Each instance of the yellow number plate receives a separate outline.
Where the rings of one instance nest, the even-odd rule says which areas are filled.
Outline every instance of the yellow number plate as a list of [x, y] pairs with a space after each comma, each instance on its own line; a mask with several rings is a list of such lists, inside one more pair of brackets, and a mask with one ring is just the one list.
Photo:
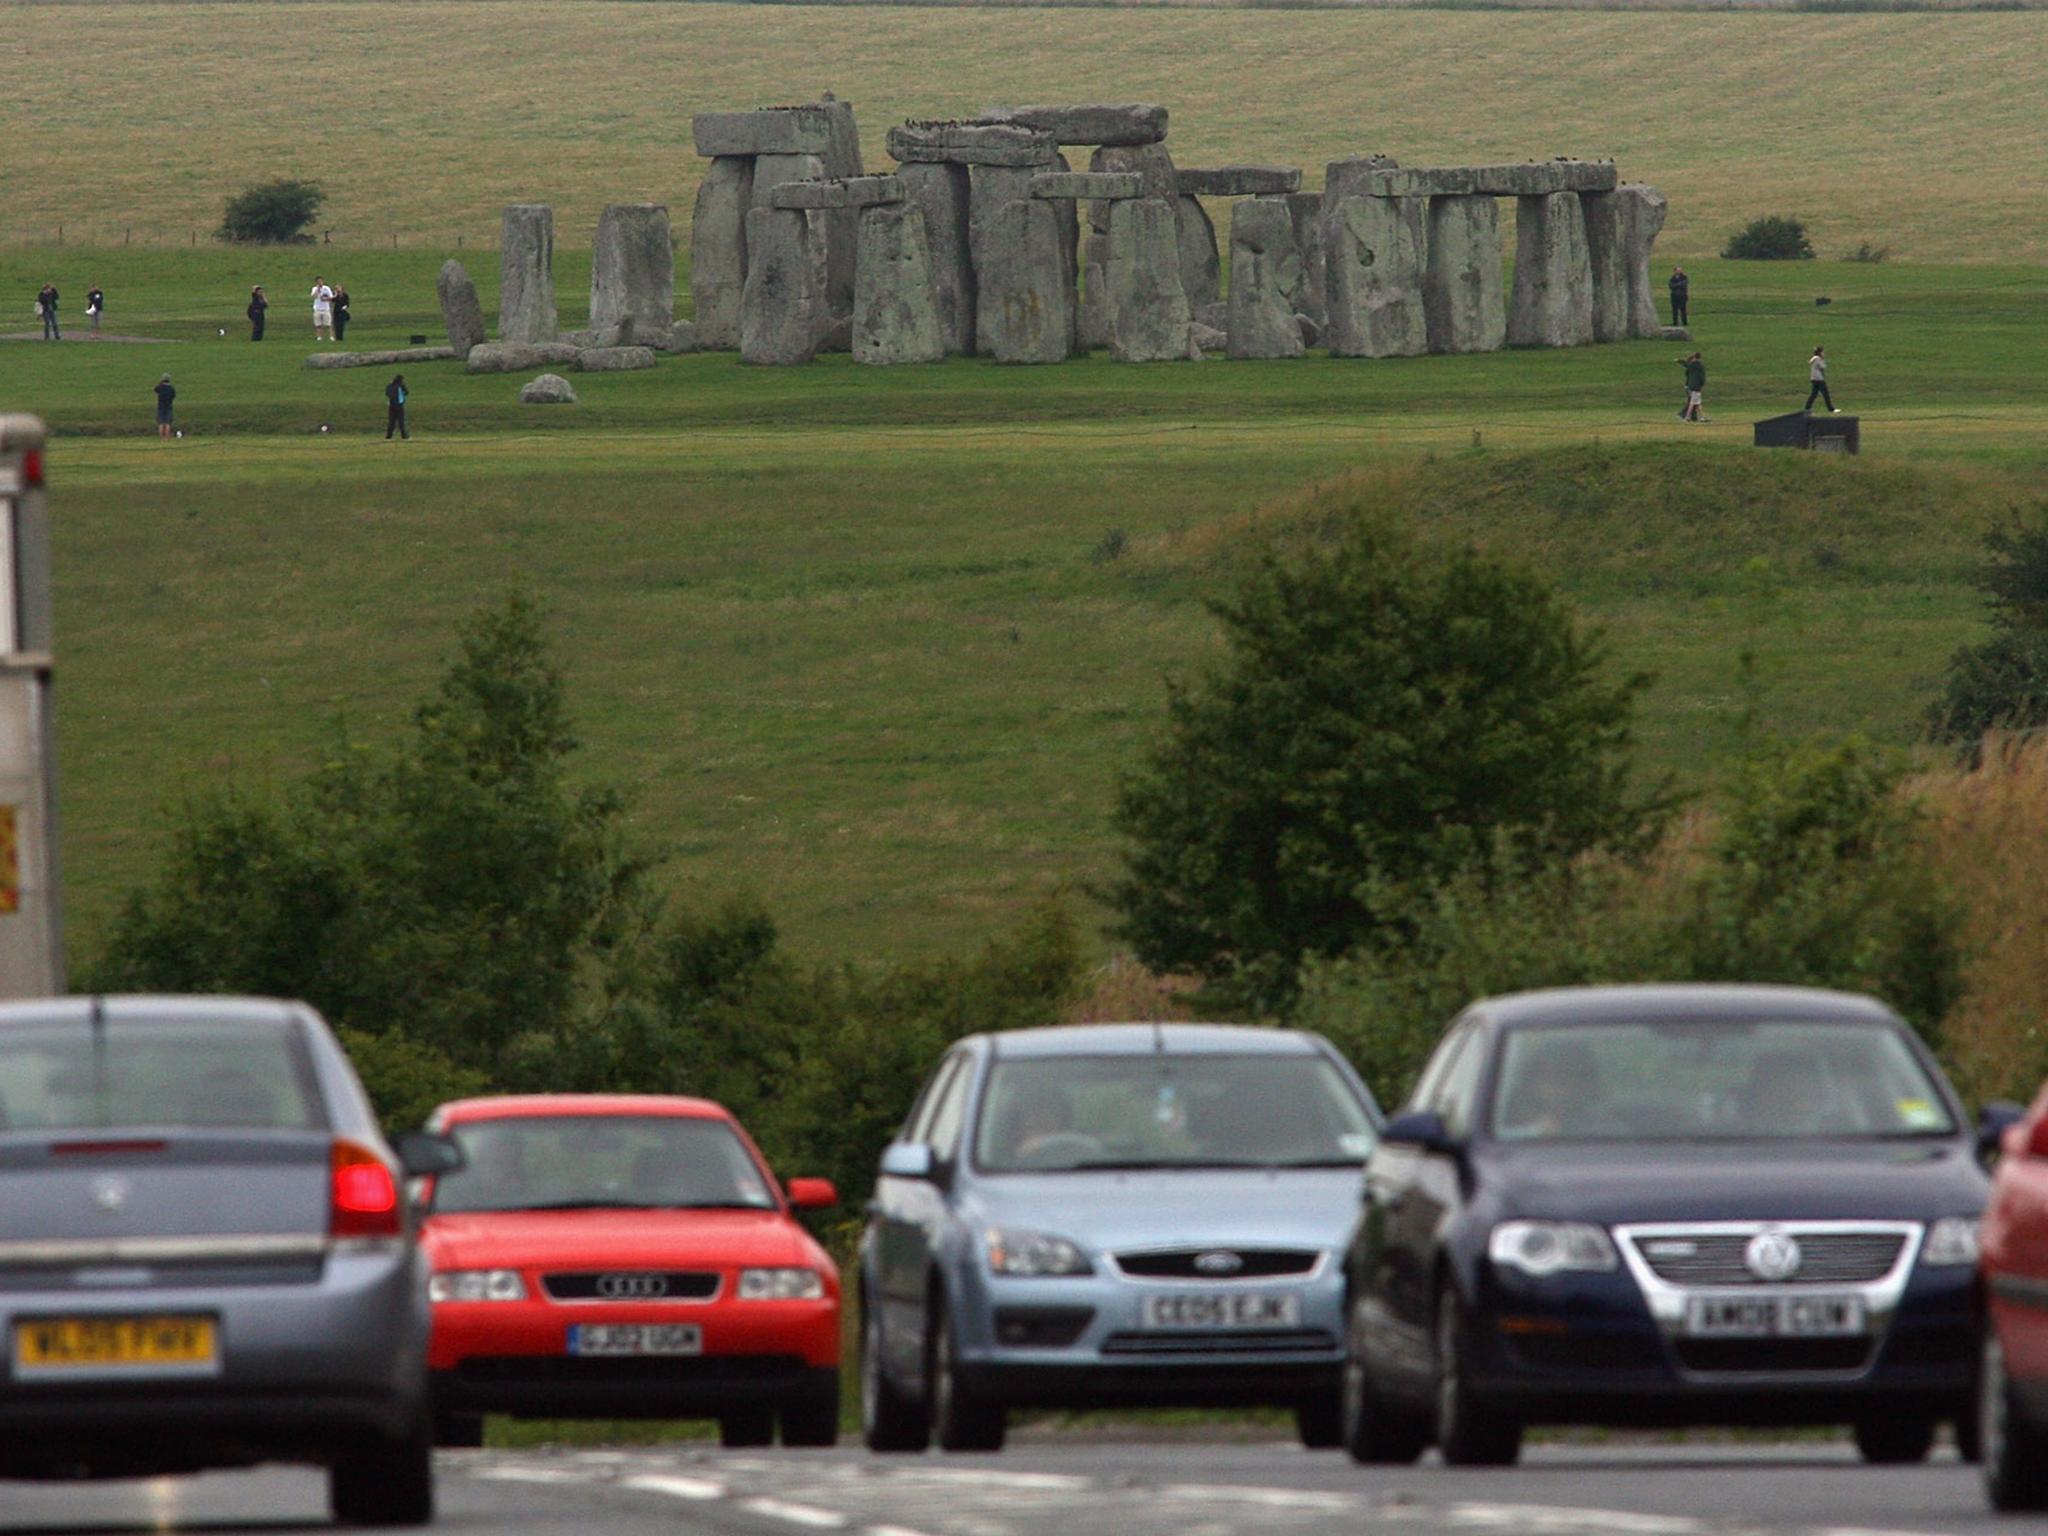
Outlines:
[[212, 1371], [218, 1364], [216, 1327], [212, 1318], [153, 1315], [149, 1317], [75, 1318], [17, 1321], [14, 1331], [13, 1361], [16, 1376], [54, 1375], [72, 1372], [116, 1370]]

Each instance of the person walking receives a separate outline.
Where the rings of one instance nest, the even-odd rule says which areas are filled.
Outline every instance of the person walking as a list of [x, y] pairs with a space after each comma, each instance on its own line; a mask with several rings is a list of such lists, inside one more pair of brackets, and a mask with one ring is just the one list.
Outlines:
[[1686, 404], [1679, 414], [1680, 421], [1707, 422], [1703, 409], [1703, 392], [1706, 380], [1706, 372], [1701, 353], [1696, 351], [1688, 357], [1678, 360], [1684, 369]]
[[332, 309], [334, 290], [321, 278], [317, 277], [310, 294], [312, 302], [313, 320], [317, 340], [332, 340]]
[[264, 338], [265, 322], [268, 303], [261, 285], [255, 285], [246, 312], [251, 324], [251, 342], [259, 342]]
[[1827, 362], [1823, 346], [1817, 345], [1809, 361], [1809, 372], [1810, 388], [1804, 409], [1810, 413], [1816, 398], [1823, 400], [1831, 414], [1839, 414], [1839, 408], [1834, 406], [1827, 382]]
[[89, 290], [87, 297], [87, 314], [89, 318], [91, 339], [99, 339], [104, 303], [103, 289], [96, 285]]
[[1689, 278], [1682, 267], [1674, 267], [1668, 282], [1673, 326], [1689, 326]]
[[158, 435], [161, 440], [170, 440], [173, 434], [173, 403], [176, 393], [169, 374], [164, 373], [153, 390], [157, 400], [156, 416]]
[[388, 403], [386, 440], [390, 440], [395, 430], [403, 440], [410, 440], [406, 416], [406, 405], [409, 395], [403, 375], [398, 373], [389, 383], [385, 391]]
[[62, 341], [58, 318], [59, 293], [54, 285], [46, 282], [39, 291], [37, 298], [37, 309], [42, 322], [42, 339]]
[[338, 283], [335, 287], [332, 309], [332, 316], [334, 323], [334, 336], [337, 341], [345, 340], [345, 332], [350, 319], [349, 296], [345, 285]]

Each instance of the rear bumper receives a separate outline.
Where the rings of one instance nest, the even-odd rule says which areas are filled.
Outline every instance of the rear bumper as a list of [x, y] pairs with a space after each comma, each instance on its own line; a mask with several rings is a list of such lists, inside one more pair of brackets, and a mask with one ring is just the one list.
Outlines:
[[473, 1357], [452, 1368], [431, 1373], [432, 1400], [437, 1413], [503, 1413], [521, 1417], [571, 1418], [716, 1417], [732, 1408], [838, 1400], [839, 1378], [836, 1366], [816, 1367], [793, 1355], [584, 1360], [558, 1355]]

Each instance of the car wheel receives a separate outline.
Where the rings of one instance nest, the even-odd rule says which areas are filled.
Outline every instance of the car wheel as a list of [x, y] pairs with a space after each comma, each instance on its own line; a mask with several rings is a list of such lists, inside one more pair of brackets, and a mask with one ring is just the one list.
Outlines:
[[923, 1408], [905, 1398], [888, 1376], [882, 1361], [881, 1326], [878, 1310], [863, 1297], [862, 1341], [859, 1375], [864, 1445], [876, 1453], [917, 1452], [925, 1450], [930, 1438], [929, 1418]]
[[1995, 1330], [1988, 1330], [1980, 1376], [1981, 1408], [1978, 1416], [1982, 1441], [1982, 1474], [1989, 1502], [1999, 1512], [2048, 1511], [2048, 1427], [2032, 1423], [2018, 1404], [2006, 1372], [2004, 1354]]
[[365, 1526], [392, 1527], [430, 1524], [434, 1517], [434, 1498], [431, 1424], [423, 1417], [419, 1425], [399, 1440], [376, 1442], [336, 1465], [329, 1472], [330, 1507], [337, 1522]]
[[778, 1411], [780, 1438], [783, 1446], [814, 1448], [835, 1446], [838, 1440], [840, 1413], [838, 1374], [833, 1372], [829, 1391], [821, 1389], [810, 1396], [783, 1404]]
[[1354, 1462], [1367, 1465], [1411, 1465], [1429, 1445], [1427, 1420], [1415, 1414], [1404, 1414], [1373, 1389], [1362, 1354], [1362, 1302], [1354, 1302], [1340, 1393], [1341, 1443]]
[[1462, 1361], [1465, 1324], [1462, 1305], [1454, 1289], [1447, 1285], [1439, 1298], [1436, 1327], [1436, 1363], [1437, 1369], [1436, 1436], [1439, 1449], [1448, 1465], [1473, 1467], [1514, 1465], [1519, 1456], [1523, 1430], [1519, 1422], [1492, 1411], [1473, 1397]]
[[726, 1448], [752, 1448], [769, 1446], [774, 1442], [775, 1416], [773, 1409], [768, 1407], [750, 1407], [729, 1411], [718, 1418], [720, 1445]]
[[484, 1444], [485, 1420], [482, 1414], [443, 1413], [435, 1415], [433, 1441], [437, 1447], [466, 1449], [481, 1448]]
[[1874, 1465], [1903, 1465], [1924, 1462], [1931, 1453], [1939, 1425], [1933, 1418], [1906, 1417], [1860, 1420], [1853, 1427], [1854, 1441], [1864, 1462]]
[[942, 1300], [933, 1302], [930, 1326], [928, 1392], [933, 1434], [941, 1448], [949, 1452], [1001, 1450], [1006, 1436], [1007, 1412], [1003, 1405], [976, 1398], [960, 1379], [950, 1318]]

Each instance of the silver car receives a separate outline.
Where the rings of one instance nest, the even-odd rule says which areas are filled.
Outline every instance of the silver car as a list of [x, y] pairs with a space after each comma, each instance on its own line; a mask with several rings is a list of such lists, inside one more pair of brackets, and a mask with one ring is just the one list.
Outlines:
[[1339, 1444], [1344, 1292], [1340, 1258], [1361, 1194], [1362, 1165], [1381, 1119], [1368, 1090], [1332, 1045], [1309, 1033], [1208, 1025], [1147, 1024], [1050, 1028], [965, 1038], [944, 1057], [882, 1162], [859, 1263], [864, 1332], [861, 1375], [865, 1438], [874, 1450], [999, 1448], [1011, 1408], [1269, 1404], [1294, 1408], [1303, 1443], [1326, 1448]]
[[349, 1062], [322, 1020], [304, 1004], [228, 998], [78, 997], [0, 1006], [0, 1432], [0, 1478], [132, 1477], [288, 1459], [328, 1465], [336, 1517], [364, 1525], [425, 1524], [433, 1515], [425, 1365], [430, 1313], [403, 1177], [459, 1167], [459, 1152], [440, 1138], [411, 1139], [404, 1165], [386, 1144]]

